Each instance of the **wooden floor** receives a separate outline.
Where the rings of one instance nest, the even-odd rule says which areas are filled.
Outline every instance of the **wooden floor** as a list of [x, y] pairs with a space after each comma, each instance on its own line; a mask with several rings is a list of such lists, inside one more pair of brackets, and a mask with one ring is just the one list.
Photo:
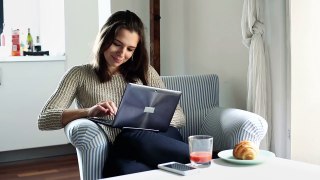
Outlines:
[[25, 161], [21, 161], [6, 163], [0, 163], [0, 180], [78, 180], [80, 179], [77, 159], [76, 155], [67, 155], [65, 156], [61, 156], [46, 158], [30, 160]]

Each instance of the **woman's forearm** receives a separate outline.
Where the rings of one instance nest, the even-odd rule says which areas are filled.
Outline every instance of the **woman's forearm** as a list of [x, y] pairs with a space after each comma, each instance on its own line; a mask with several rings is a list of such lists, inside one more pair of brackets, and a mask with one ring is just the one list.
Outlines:
[[64, 126], [65, 126], [72, 121], [77, 119], [82, 118], [88, 117], [89, 111], [90, 110], [86, 108], [84, 109], [67, 109], [63, 111], [61, 120], [63, 125]]

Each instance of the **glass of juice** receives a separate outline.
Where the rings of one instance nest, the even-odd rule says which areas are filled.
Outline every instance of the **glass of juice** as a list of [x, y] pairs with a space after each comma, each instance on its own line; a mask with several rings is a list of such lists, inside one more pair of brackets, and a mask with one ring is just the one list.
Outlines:
[[189, 148], [190, 156], [190, 160], [192, 165], [198, 167], [207, 167], [211, 165], [212, 156], [213, 142], [213, 137], [208, 135], [194, 135], [188, 137]]

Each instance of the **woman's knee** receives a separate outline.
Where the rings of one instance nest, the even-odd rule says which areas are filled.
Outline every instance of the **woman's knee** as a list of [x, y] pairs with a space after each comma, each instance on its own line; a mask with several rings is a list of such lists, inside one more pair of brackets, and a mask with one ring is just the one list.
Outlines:
[[160, 134], [161, 134], [168, 137], [181, 141], [183, 141], [183, 139], [180, 133], [177, 128], [170, 126], [166, 132], [160, 132]]

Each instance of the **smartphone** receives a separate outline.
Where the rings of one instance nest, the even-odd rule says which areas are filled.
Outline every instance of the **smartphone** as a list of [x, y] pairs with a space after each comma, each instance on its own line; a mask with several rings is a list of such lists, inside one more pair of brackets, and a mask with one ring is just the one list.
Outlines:
[[186, 175], [191, 174], [195, 172], [197, 172], [198, 169], [192, 166], [191, 166], [177, 162], [167, 162], [169, 163], [158, 164], [158, 168], [161, 169], [171, 172], [181, 175]]

